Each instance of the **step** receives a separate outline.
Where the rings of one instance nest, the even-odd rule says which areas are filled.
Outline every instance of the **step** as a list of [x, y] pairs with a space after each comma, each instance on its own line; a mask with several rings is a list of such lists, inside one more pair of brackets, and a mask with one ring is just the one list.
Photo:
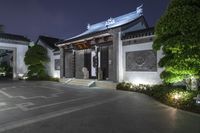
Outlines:
[[61, 78], [60, 77], [59, 82], [63, 83], [67, 83], [73, 79], [71, 78]]
[[77, 79], [73, 79], [71, 80], [65, 84], [72, 85], [83, 86], [90, 87], [94, 85], [95, 81], [91, 80]]
[[115, 83], [111, 81], [96, 81], [95, 84], [95, 86], [99, 88], [110, 89], [116, 89], [117, 83]]
[[116, 89], [116, 85], [118, 84], [111, 81], [101, 81], [95, 80], [85, 79], [81, 79], [67, 78], [63, 78], [59, 80], [61, 81], [60, 82], [64, 83], [68, 85], [78, 86], [89, 87], [94, 87], [108, 89]]

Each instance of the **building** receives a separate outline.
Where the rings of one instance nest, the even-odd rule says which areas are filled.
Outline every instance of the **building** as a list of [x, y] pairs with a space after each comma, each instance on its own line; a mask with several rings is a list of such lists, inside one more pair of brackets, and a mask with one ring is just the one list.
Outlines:
[[59, 48], [55, 46], [56, 43], [62, 41], [61, 39], [51, 37], [43, 36], [39, 36], [37, 41], [36, 44], [40, 45], [46, 48], [48, 53], [48, 58], [49, 56], [50, 61], [46, 66], [46, 68], [48, 75], [55, 78], [59, 78], [60, 76], [60, 52]]
[[125, 81], [129, 81], [135, 84], [158, 84], [162, 83], [161, 79], [160, 78], [160, 73], [164, 70], [158, 66], [158, 63], [160, 59], [163, 55], [162, 56], [162, 51], [156, 51], [152, 50], [153, 40], [155, 37], [154, 32], [154, 28], [152, 27], [153, 28], [148, 28], [140, 30], [129, 32], [124, 34], [121, 39], [122, 41], [122, 53], [123, 53], [122, 57], [123, 63], [122, 61], [123, 67], [123, 80]]
[[[106, 21], [101, 22], [93, 25], [88, 24], [86, 31], [79, 35], [65, 40], [56, 44], [61, 49], [61, 78], [70, 78], [81, 79], [85, 78], [101, 80], [105, 80], [117, 82], [128, 81], [132, 82], [136, 84], [156, 84], [161, 82], [159, 75], [162, 70], [159, 68], [157, 64], [161, 56], [161, 51], [157, 52], [153, 51], [152, 47], [154, 35], [154, 29], [149, 27], [143, 15], [142, 5], [135, 10], [136, 11], [115, 18], [111, 18]], [[84, 71], [88, 72], [90, 75], [86, 76]]]
[[[15, 79], [19, 78], [23, 76], [27, 73], [27, 68], [24, 62], [24, 57], [29, 45], [30, 41], [29, 39], [23, 36], [11, 34], [4, 33], [0, 33], [0, 65], [2, 65], [2, 63], [6, 63], [6, 65], [13, 69], [10, 71], [11, 75], [11, 78]], [[4, 70], [1, 69], [3, 68], [0, 68], [1, 70], [0, 74], [1, 76], [5, 76], [5, 74]]]

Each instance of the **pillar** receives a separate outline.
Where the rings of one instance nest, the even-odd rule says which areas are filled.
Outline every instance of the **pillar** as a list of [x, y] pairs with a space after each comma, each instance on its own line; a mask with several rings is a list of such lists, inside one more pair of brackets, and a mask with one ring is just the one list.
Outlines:
[[65, 66], [64, 67], [65, 61], [65, 54], [64, 56], [65, 52], [64, 54], [64, 48], [61, 47], [60, 50], [60, 78], [64, 78], [65, 76], [64, 72], [65, 74], [64, 70]]
[[[109, 75], [112, 81], [117, 82], [121, 82], [123, 79], [123, 59], [122, 61], [123, 56], [122, 51], [123, 53], [122, 48], [121, 33], [121, 29], [119, 28], [111, 30], [108, 32], [112, 35], [113, 39], [113, 43], [112, 50], [109, 48], [109, 56], [113, 55], [112, 60], [111, 62], [110, 57], [109, 58], [109, 67], [113, 67], [108, 69], [111, 71]], [[112, 76], [110, 75], [111, 73], [112, 75]], [[112, 62], [112, 66], [111, 64]]]

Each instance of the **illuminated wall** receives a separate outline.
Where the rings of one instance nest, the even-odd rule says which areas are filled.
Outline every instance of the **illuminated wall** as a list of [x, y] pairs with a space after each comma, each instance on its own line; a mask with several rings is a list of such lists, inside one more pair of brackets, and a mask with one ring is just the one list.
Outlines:
[[162, 56], [162, 52], [160, 51], [158, 51], [155, 55], [153, 50], [152, 52], [152, 46], [153, 42], [152, 41], [148, 41], [150, 42], [146, 42], [137, 44], [131, 44], [123, 46], [123, 68], [124, 66], [123, 75], [123, 80], [128, 82], [132, 82], [134, 84], [159, 84], [162, 82], [160, 78], [160, 73], [162, 72], [162, 68], [158, 67], [158, 63], [160, 59]]

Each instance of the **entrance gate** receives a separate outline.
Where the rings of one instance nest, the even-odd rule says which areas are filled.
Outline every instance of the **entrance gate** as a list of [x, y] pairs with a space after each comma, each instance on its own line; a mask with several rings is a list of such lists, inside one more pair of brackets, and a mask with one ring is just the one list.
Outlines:
[[[17, 76], [17, 71], [16, 73], [17, 69], [16, 54], [16, 48], [8, 47], [2, 47], [1, 45], [0, 49], [1, 53], [0, 51], [0, 70], [1, 68], [0, 72], [1, 78], [2, 80], [2, 77], [9, 78], [11, 78], [15, 79]], [[12, 70], [9, 70], [10, 69]]]

